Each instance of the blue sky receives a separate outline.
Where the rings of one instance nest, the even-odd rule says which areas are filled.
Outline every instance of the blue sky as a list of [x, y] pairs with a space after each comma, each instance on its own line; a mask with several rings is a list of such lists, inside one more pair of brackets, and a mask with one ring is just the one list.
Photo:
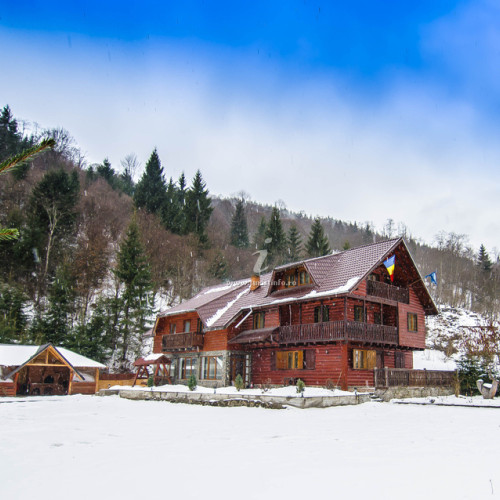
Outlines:
[[483, 241], [490, 251], [500, 246], [500, 168], [500, 86], [500, 8], [495, 1], [347, 2], [271, 1], [102, 2], [78, 1], [72, 2], [0, 2], [0, 63], [4, 71], [0, 83], [0, 105], [9, 104], [16, 116], [43, 127], [63, 126], [71, 132], [91, 164], [108, 157], [116, 169], [127, 154], [134, 152], [144, 166], [152, 149], [157, 146], [167, 176], [178, 177], [183, 170], [189, 178], [200, 168], [213, 194], [229, 195], [245, 189], [254, 200], [272, 203], [282, 199], [290, 209], [361, 222], [371, 221], [379, 230], [388, 218], [406, 223], [412, 233], [430, 243], [440, 230], [468, 234], [475, 249]]

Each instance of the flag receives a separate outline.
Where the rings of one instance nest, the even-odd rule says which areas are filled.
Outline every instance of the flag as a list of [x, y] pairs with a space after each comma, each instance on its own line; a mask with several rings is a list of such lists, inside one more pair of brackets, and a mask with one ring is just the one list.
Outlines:
[[431, 283], [437, 285], [437, 273], [438, 272], [434, 271], [433, 272], [427, 275], [426, 275], [424, 279], [429, 277], [431, 281]]
[[395, 265], [395, 256], [393, 256], [384, 261], [385, 268], [386, 267], [391, 279], [391, 283], [393, 280], [394, 271]]

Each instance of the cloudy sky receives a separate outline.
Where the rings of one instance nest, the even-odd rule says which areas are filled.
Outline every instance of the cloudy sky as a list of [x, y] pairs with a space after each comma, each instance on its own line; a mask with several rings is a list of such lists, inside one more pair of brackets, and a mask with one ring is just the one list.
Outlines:
[[351, 221], [371, 221], [379, 230], [388, 218], [406, 223], [413, 235], [431, 243], [439, 231], [467, 233], [474, 248], [484, 241], [489, 250], [500, 247], [500, 6], [495, 0], [454, 1], [424, 0], [417, 2], [359, 0], [342, 2], [245, 0], [219, 1], [49, 1], [0, 2], [0, 106], [9, 104], [15, 116], [43, 127], [64, 126], [73, 136], [91, 164], [108, 157], [117, 170], [126, 154], [135, 153], [144, 166], [153, 148], [157, 147], [167, 176], [177, 178], [183, 170], [190, 179], [199, 168], [213, 194], [230, 195], [245, 190], [254, 200], [271, 203], [282, 199], [288, 208]]

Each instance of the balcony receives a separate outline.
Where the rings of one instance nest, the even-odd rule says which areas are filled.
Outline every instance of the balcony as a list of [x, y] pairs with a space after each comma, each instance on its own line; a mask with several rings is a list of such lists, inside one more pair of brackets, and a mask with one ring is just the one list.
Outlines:
[[345, 321], [340, 321], [282, 326], [278, 328], [279, 340], [279, 344], [288, 344], [319, 343], [344, 340], [364, 342], [385, 345], [398, 345], [398, 327], [360, 322]]
[[367, 282], [367, 295], [374, 296], [393, 301], [409, 304], [409, 290], [406, 288], [399, 287], [381, 282], [369, 280]]
[[182, 350], [190, 349], [204, 346], [203, 345], [203, 334], [195, 332], [191, 332], [187, 333], [169, 334], [163, 336], [162, 341], [162, 347], [163, 351]]

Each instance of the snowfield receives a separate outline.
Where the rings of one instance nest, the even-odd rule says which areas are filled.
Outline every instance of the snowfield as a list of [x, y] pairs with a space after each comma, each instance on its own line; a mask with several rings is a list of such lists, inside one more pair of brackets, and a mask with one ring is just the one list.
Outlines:
[[494, 409], [403, 405], [378, 403], [323, 409], [301, 410], [297, 409], [277, 410], [241, 407], [227, 408], [128, 400], [117, 397], [67, 396], [23, 399], [5, 398], [0, 399], [0, 499], [137, 499], [141, 498], [214, 499], [328, 499], [333, 498], [368, 499], [500, 499], [499, 451], [500, 443], [500, 412]]

